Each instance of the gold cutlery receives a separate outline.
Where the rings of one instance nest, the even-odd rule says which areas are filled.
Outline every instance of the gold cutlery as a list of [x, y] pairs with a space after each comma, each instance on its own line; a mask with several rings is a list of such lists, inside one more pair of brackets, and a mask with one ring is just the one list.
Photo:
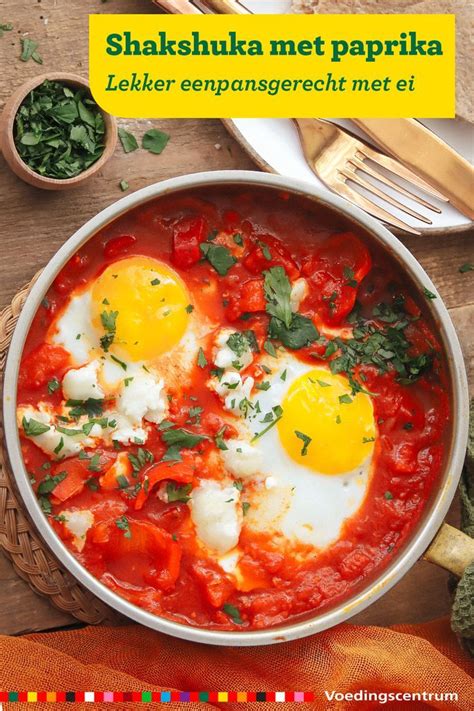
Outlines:
[[[361, 173], [371, 176], [383, 185], [426, 208], [440, 215], [441, 209], [389, 178], [379, 170], [378, 166], [386, 169], [439, 200], [447, 201], [446, 197], [397, 161], [371, 148], [339, 127], [322, 119], [308, 118], [310, 119], [295, 119], [304, 153], [309, 166], [321, 181], [333, 191], [360, 207], [370, 214], [387, 223], [414, 234], [421, 233], [409, 225], [350, 186], [348, 182], [355, 184], [397, 209], [426, 224], [432, 224], [431, 220], [393, 197], [385, 191], [364, 178]], [[371, 161], [372, 165], [366, 162]]]
[[207, 13], [232, 14], [252, 14], [248, 9], [243, 6], [239, 0], [154, 0], [155, 4], [162, 8], [165, 12], [175, 14], [203, 14]]
[[399, 118], [390, 119], [365, 118], [352, 120], [357, 125], [386, 152], [392, 155], [398, 160], [447, 196], [452, 205], [472, 220], [474, 219], [474, 168], [450, 146], [415, 119]]

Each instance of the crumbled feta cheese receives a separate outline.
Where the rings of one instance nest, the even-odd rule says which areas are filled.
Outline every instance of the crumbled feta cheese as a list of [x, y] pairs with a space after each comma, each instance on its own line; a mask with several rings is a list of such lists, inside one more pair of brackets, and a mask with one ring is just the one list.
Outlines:
[[252, 389], [254, 385], [254, 379], [250, 376], [242, 378], [240, 374], [234, 371], [225, 371], [219, 381], [212, 379], [210, 385], [224, 401], [224, 408], [229, 411], [238, 416], [244, 416], [245, 414], [243, 403], [249, 400]]
[[119, 414], [109, 413], [109, 418], [112, 414], [116, 421], [116, 425], [111, 435], [111, 439], [126, 445], [132, 443], [139, 443], [143, 444], [146, 442], [148, 435], [147, 431], [143, 427], [134, 425], [128, 418]]
[[[73, 456], [77, 454], [85, 447], [92, 447], [95, 443], [93, 438], [82, 432], [75, 435], [68, 434], [67, 431], [80, 429], [81, 425], [74, 423], [72, 425], [61, 423], [54, 424], [52, 415], [46, 409], [37, 409], [31, 406], [18, 408], [18, 426], [23, 428], [23, 418], [28, 423], [33, 420], [49, 427], [47, 431], [37, 435], [24, 433], [33, 442], [44, 452], [53, 458], [61, 459]], [[65, 431], [60, 432], [57, 428]]]
[[261, 472], [262, 458], [260, 450], [256, 447], [244, 440], [234, 439], [230, 439], [225, 441], [227, 449], [220, 452], [222, 458], [227, 471], [235, 477], [244, 479], [249, 478], [253, 478]]
[[72, 511], [66, 510], [61, 512], [61, 515], [65, 517], [64, 527], [73, 535], [73, 544], [78, 551], [82, 551], [85, 545], [87, 533], [94, 523], [94, 518], [93, 513], [89, 510], [78, 510]]
[[[244, 335], [229, 329], [222, 329], [219, 333], [215, 341], [215, 347], [213, 357], [215, 366], [227, 370], [234, 370], [239, 371], [250, 365], [253, 360], [253, 356], [252, 351], [248, 342]], [[237, 338], [243, 350], [239, 348], [237, 352], [230, 347], [229, 342], [233, 337]]]
[[65, 375], [62, 382], [63, 395], [67, 399], [84, 401], [90, 398], [100, 399], [104, 399], [104, 392], [98, 382], [98, 371], [100, 364], [98, 360], [94, 360], [87, 365], [77, 369], [71, 369]]
[[309, 289], [307, 281], [303, 278], [298, 278], [292, 285], [290, 297], [290, 303], [292, 311], [294, 312], [298, 311], [299, 307], [302, 302], [308, 295]]
[[141, 426], [143, 418], [158, 425], [165, 418], [167, 410], [167, 403], [164, 391], [164, 383], [161, 379], [157, 381], [152, 374], [140, 373], [134, 376], [132, 381], [126, 386], [123, 386], [119, 396], [117, 405], [119, 410], [129, 421], [134, 426]]
[[196, 529], [197, 536], [205, 546], [221, 555], [225, 554], [236, 546], [239, 539], [242, 521], [240, 502], [240, 492], [233, 486], [223, 485], [213, 480], [202, 480], [199, 486], [192, 491], [190, 501], [191, 517]]

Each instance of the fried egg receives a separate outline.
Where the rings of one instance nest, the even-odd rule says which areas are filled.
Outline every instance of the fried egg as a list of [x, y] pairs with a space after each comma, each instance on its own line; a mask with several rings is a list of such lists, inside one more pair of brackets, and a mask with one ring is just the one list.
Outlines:
[[364, 500], [370, 478], [376, 430], [370, 396], [362, 392], [351, 395], [351, 386], [346, 376], [336, 375], [323, 366], [312, 367], [286, 352], [277, 359], [266, 358], [263, 364], [270, 371], [250, 397], [246, 416], [240, 424], [240, 438], [227, 441], [227, 450], [221, 453], [227, 473], [242, 481], [245, 488], [243, 497], [250, 505], [243, 524], [255, 532], [271, 532], [294, 544], [308, 544], [322, 550], [339, 538], [344, 521], [356, 512]]

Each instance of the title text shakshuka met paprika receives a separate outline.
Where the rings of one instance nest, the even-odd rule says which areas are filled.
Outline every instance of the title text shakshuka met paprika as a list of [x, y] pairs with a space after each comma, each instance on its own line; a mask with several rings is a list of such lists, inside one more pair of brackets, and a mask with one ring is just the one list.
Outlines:
[[168, 195], [128, 212], [91, 238], [59, 273], [37, 313], [24, 350], [19, 379], [18, 420], [25, 464], [42, 508], [59, 537], [80, 562], [106, 586], [138, 606], [169, 619], [200, 627], [235, 631], [269, 627], [344, 600], [388, 563], [417, 523], [441, 471], [450, 413], [446, 364], [423, 302], [434, 294], [413, 294], [397, 267], [371, 242], [354, 232], [329, 228], [316, 209], [295, 196], [262, 189], [247, 191], [230, 187]]

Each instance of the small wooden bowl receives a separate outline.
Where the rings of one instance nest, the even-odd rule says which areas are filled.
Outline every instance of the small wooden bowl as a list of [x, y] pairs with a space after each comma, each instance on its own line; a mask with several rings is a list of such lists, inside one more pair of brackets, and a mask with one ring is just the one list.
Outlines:
[[26, 182], [34, 186], [48, 190], [64, 190], [76, 187], [98, 172], [111, 157], [115, 149], [117, 141], [117, 126], [115, 118], [109, 114], [101, 110], [105, 125], [105, 145], [103, 153], [98, 160], [87, 169], [76, 176], [64, 179], [56, 179], [40, 175], [31, 169], [20, 156], [16, 148], [14, 138], [14, 121], [20, 107], [27, 95], [46, 80], [55, 81], [75, 89], [82, 88], [89, 89], [88, 81], [79, 76], [68, 73], [56, 72], [39, 75], [20, 86], [10, 97], [5, 104], [0, 120], [0, 148], [7, 163], [15, 174]]

